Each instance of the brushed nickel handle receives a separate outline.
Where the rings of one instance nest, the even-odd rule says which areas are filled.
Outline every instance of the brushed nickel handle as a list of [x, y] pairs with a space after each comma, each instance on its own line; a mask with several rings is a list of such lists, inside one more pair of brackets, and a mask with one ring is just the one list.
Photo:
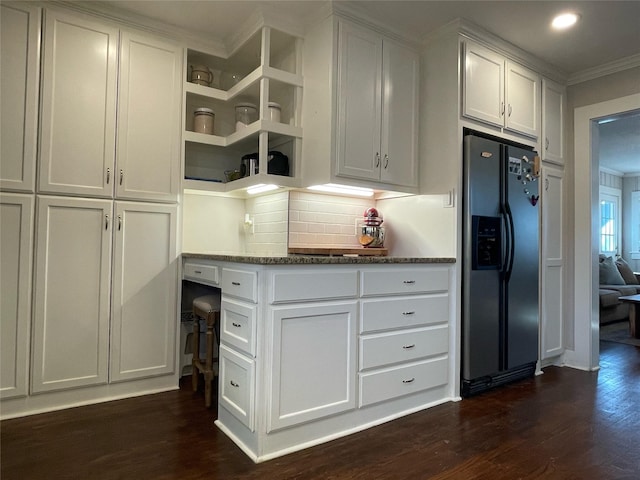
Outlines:
[[407, 316], [416, 314], [415, 313], [415, 311], [408, 311], [406, 312], [402, 312], [402, 315]]
[[107, 168], [106, 177], [106, 184], [108, 185], [110, 182], [110, 174], [111, 176], [110, 168]]
[[508, 109], [508, 116], [511, 117], [512, 111], [512, 106], [513, 105], [509, 104]]
[[377, 169], [380, 165], [380, 153], [378, 152], [376, 152], [375, 159], [376, 161], [375, 166]]
[[546, 136], [545, 141], [545, 150], [547, 150], [548, 152], [549, 146], [549, 140]]
[[401, 348], [406, 349], [411, 349], [415, 347], [415, 344], [410, 344], [412, 345], [405, 345]]
[[501, 102], [500, 111], [500, 115], [503, 116], [504, 116], [505, 110], [505, 106], [504, 101]]
[[407, 384], [411, 383], [415, 381], [415, 378], [413, 378], [406, 380], [402, 380], [402, 383]]
[[235, 286], [239, 286], [241, 285], [240, 282], [232, 281], [231, 284]]
[[389, 162], [389, 158], [388, 154], [385, 154], [384, 159], [385, 160], [384, 169], [387, 169]]
[[231, 386], [238, 388], [239, 386], [239, 384], [235, 383], [232, 379], [230, 382]]
[[119, 184], [122, 185], [123, 183], [123, 176], [124, 174], [122, 169], [120, 169], [120, 171]]
[[120, 215], [118, 215], [118, 231], [121, 231], [122, 227], [122, 216]]
[[241, 324], [240, 324], [233, 322], [232, 323], [232, 324], [234, 327], [241, 328]]
[[109, 216], [107, 213], [105, 216], [105, 230], [108, 230], [109, 224]]
[[202, 274], [202, 271], [198, 270], [195, 270], [194, 273], [197, 274]]
[[415, 284], [415, 280], [406, 280], [402, 282], [405, 284]]

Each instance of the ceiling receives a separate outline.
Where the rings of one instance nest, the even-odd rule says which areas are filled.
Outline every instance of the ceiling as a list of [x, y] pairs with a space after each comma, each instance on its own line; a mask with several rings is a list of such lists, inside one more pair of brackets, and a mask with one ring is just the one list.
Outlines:
[[[640, 1], [499, 1], [351, 0], [335, 0], [334, 4], [344, 6], [370, 20], [377, 21], [414, 40], [420, 40], [441, 26], [457, 18], [466, 19], [554, 66], [570, 78], [608, 63], [640, 55]], [[265, 11], [302, 26], [307, 25], [315, 13], [330, 2], [323, 0], [180, 0], [116, 0], [112, 1], [82, 2], [118, 10], [126, 14], [139, 15], [223, 42], [233, 37], [237, 30], [255, 11]], [[602, 162], [612, 169], [627, 172], [640, 172], [640, 115], [601, 125], [601, 145], [612, 153], [601, 154]], [[549, 25], [554, 14], [572, 9], [581, 15], [579, 23], [572, 29], [561, 32], [552, 31]], [[627, 166], [619, 162], [627, 158]]]

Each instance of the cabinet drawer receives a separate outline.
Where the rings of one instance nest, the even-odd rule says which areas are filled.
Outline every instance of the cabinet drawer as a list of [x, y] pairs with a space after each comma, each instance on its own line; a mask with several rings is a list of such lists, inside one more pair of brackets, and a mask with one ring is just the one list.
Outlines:
[[364, 333], [374, 331], [387, 330], [405, 327], [417, 327], [423, 325], [439, 323], [447, 323], [449, 318], [449, 298], [447, 294], [439, 294], [431, 296], [420, 296], [361, 300], [361, 313], [360, 332]]
[[368, 373], [359, 373], [360, 393], [359, 406], [364, 406], [436, 387], [447, 383], [448, 373], [448, 358], [444, 357], [410, 364]]
[[448, 290], [449, 278], [449, 270], [446, 268], [438, 269], [384, 269], [366, 270], [362, 272], [361, 281], [361, 295], [366, 296], [408, 294], [436, 292], [444, 292]]
[[231, 345], [251, 356], [255, 357], [256, 343], [255, 341], [257, 305], [244, 303], [225, 298], [222, 299], [221, 306], [221, 329], [220, 327], [221, 342]]
[[353, 298], [357, 296], [358, 283], [356, 270], [350, 271], [329, 271], [319, 272], [315, 271], [299, 272], [275, 272], [272, 277], [273, 293], [271, 303], [283, 303], [287, 302], [332, 299]]
[[402, 362], [413, 361], [418, 359], [445, 353], [448, 351], [448, 326], [439, 326], [388, 333], [367, 336], [360, 338], [360, 355], [359, 364], [360, 370], [364, 370]]
[[219, 282], [219, 268], [217, 265], [213, 265], [195, 262], [187, 260], [184, 265], [183, 272], [183, 278], [200, 283], [218, 286]]
[[229, 295], [255, 303], [257, 302], [257, 272], [251, 271], [239, 270], [223, 268], [222, 273], [222, 291], [224, 295]]
[[220, 348], [219, 401], [220, 406], [224, 407], [247, 427], [254, 432], [254, 395], [255, 373], [255, 362], [248, 358], [235, 352], [222, 344]]

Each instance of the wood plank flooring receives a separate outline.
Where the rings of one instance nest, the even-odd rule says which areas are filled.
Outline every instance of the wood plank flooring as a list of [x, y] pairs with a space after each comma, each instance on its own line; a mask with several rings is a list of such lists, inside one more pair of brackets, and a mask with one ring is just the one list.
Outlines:
[[1, 480], [62, 479], [216, 479], [245, 480], [384, 479], [489, 480], [538, 479], [623, 480], [640, 478], [640, 347], [601, 342], [601, 371], [585, 372], [567, 368], [548, 367], [543, 375], [506, 386], [464, 401], [442, 405], [329, 443], [256, 465], [212, 424], [217, 412], [205, 409], [202, 394], [195, 395], [188, 389], [4, 421], [0, 424]]

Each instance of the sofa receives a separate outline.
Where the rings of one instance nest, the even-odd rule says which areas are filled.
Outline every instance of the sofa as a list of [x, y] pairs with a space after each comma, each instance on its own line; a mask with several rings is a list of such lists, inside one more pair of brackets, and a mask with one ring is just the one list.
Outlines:
[[599, 302], [600, 324], [605, 324], [629, 319], [629, 304], [620, 301], [618, 297], [640, 294], [640, 274], [633, 272], [627, 263], [622, 257], [613, 258], [604, 255], [600, 255], [599, 264], [600, 281], [599, 290]]

